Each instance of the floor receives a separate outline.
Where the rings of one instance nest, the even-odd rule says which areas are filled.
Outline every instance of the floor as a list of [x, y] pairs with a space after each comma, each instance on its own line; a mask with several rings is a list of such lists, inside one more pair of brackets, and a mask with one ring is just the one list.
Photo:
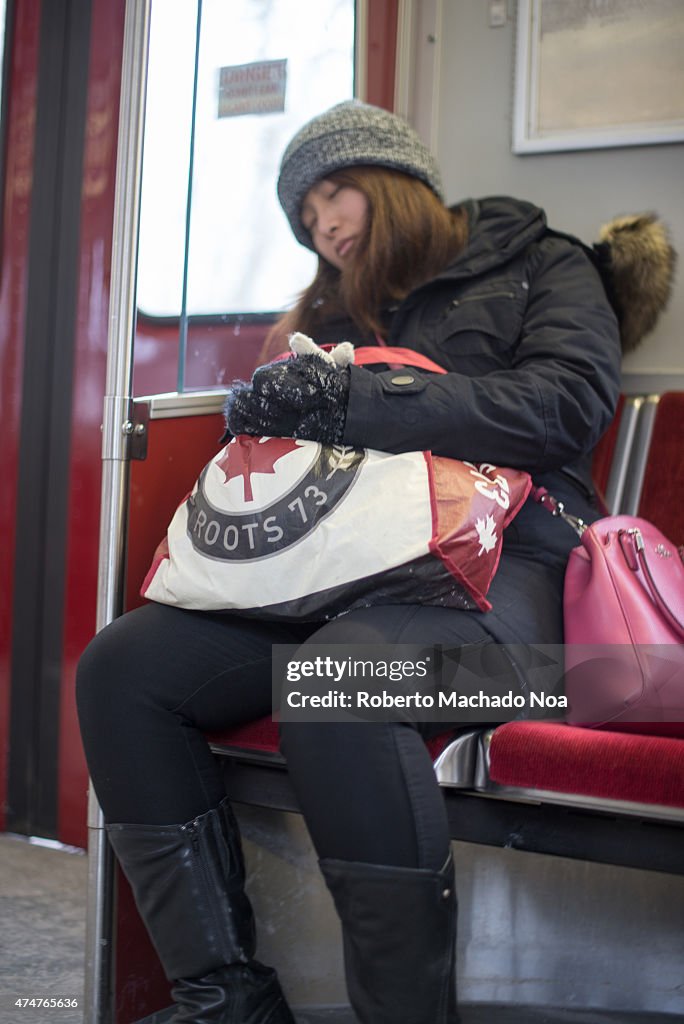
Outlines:
[[[5, 834], [0, 836], [0, 1024], [83, 1024], [82, 1005], [84, 968], [85, 904], [87, 857], [82, 853], [41, 845], [25, 838]], [[70, 1006], [32, 1006], [24, 1000], [72, 1002]]]
[[[681, 1018], [671, 1015], [634, 1013], [615, 1013], [585, 1010], [570, 1010], [563, 1008], [517, 1007], [504, 1007], [498, 1004], [473, 1004], [460, 1007], [458, 1024], [681, 1024]], [[329, 1009], [297, 1013], [297, 1024], [356, 1024], [356, 1019], [348, 1009]], [[139, 1024], [167, 1024], [170, 1020], [172, 1010], [148, 1018]]]
[[[92, 1024], [83, 1020], [82, 1008], [87, 858], [82, 852], [67, 850], [10, 835], [0, 836], [0, 1024]], [[646, 1024], [676, 1024], [682, 1019], [675, 1015], [615, 1013], [595, 1011], [470, 1003], [461, 1009], [461, 1024]], [[348, 1009], [331, 1008], [327, 1010], [301, 1012], [297, 1016], [298, 1024], [354, 1024]], [[60, 1001], [72, 1005], [31, 1007], [30, 1000]], [[148, 1019], [149, 1024], [161, 1024], [171, 1016], [167, 1011]]]

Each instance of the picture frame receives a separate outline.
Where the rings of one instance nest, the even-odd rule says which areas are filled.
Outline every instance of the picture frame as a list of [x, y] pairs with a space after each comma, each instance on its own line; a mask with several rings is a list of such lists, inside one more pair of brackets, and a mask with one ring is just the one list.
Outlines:
[[650, 0], [647, 5], [628, 0], [518, 0], [517, 10], [512, 152], [520, 154], [682, 142], [684, 135], [684, 6], [681, 0]]

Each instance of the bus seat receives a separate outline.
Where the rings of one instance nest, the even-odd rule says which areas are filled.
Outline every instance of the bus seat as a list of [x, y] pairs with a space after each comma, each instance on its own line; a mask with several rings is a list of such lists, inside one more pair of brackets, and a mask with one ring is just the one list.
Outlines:
[[684, 822], [684, 742], [674, 736], [657, 736], [589, 729], [551, 721], [516, 721], [501, 725], [486, 735], [482, 743], [477, 779], [477, 788], [484, 791], [517, 790], [520, 797], [546, 794], [550, 803], [560, 798], [577, 806], [591, 806], [593, 801], [617, 801], [623, 804], [622, 810], [651, 811], [658, 816]]
[[615, 514], [620, 510], [626, 484], [628, 467], [637, 425], [644, 400], [642, 396], [621, 396], [616, 415], [610, 428], [603, 436], [595, 449], [592, 466], [593, 478], [599, 493], [603, 495], [605, 507], [608, 514]]
[[682, 453], [684, 441], [684, 392], [665, 392], [654, 404], [647, 459], [642, 477], [642, 485], [638, 495], [637, 514], [653, 523], [675, 544], [684, 545], [684, 457]]
[[592, 460], [592, 474], [594, 482], [607, 507], [607, 490], [610, 473], [617, 445], [617, 441], [625, 405], [625, 396], [620, 394], [615, 416], [609, 427], [600, 439], [594, 450]]
[[[285, 766], [285, 761], [279, 749], [278, 725], [269, 715], [260, 719], [208, 736], [213, 752], [218, 755], [260, 763]], [[474, 780], [478, 737], [480, 730], [469, 730], [456, 734], [450, 730], [426, 740], [426, 745], [434, 763], [439, 783], [450, 787], [471, 788]]]

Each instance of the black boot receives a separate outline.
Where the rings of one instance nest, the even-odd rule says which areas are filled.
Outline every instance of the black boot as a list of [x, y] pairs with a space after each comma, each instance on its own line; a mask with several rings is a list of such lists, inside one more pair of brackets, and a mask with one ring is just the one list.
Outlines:
[[346, 976], [350, 1002], [361, 1024], [456, 1024], [458, 1017], [456, 1006], [455, 958], [456, 906], [453, 863], [450, 855], [442, 871], [403, 868], [323, 859], [320, 866], [335, 903], [342, 925]]
[[183, 825], [155, 826], [132, 824], [111, 824], [106, 827], [112, 846], [131, 887], [139, 910], [169, 980], [173, 980], [173, 995], [178, 1007], [172, 1024], [295, 1024], [274, 971], [253, 959], [256, 945], [253, 910], [244, 890], [244, 865], [238, 827], [228, 800], [224, 800], [220, 806]]

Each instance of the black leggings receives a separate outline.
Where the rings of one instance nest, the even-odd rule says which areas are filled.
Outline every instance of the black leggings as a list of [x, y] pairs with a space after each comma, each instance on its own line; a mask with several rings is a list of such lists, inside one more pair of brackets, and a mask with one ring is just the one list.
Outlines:
[[[321, 626], [265, 622], [149, 604], [114, 621], [95, 638], [82, 657], [77, 676], [78, 707], [86, 756], [95, 789], [107, 822], [180, 824], [218, 805], [225, 793], [221, 770], [203, 736], [271, 713], [271, 644], [276, 643], [387, 643], [456, 644], [489, 642], [493, 636], [505, 642], [560, 642], [560, 577], [534, 564], [510, 559], [502, 564], [495, 580], [496, 615], [414, 606], [377, 607], [350, 613]], [[289, 773], [319, 857], [438, 869], [444, 862], [449, 841], [445, 808], [423, 737], [436, 727], [395, 723], [306, 723], [281, 723], [281, 739]], [[512, 619], [526, 624], [521, 630], [511, 627]]]

